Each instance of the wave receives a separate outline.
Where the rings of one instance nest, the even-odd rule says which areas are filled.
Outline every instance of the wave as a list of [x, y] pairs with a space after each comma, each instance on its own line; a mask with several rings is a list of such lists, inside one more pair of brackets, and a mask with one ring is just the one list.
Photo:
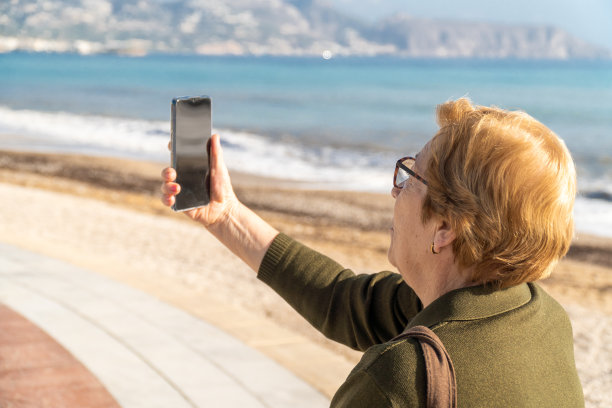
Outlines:
[[[228, 168], [258, 175], [307, 182], [311, 187], [367, 191], [389, 191], [396, 157], [386, 153], [349, 148], [314, 145], [307, 146], [294, 142], [279, 141], [253, 133], [221, 129], [214, 129], [222, 138]], [[170, 159], [167, 149], [170, 132], [170, 121], [158, 121], [77, 114], [65, 112], [48, 112], [28, 110], [16, 110], [0, 106], [0, 133], [12, 135], [12, 145], [27, 148], [37, 148], [85, 153], [107, 154], [166, 162]]]
[[612, 237], [612, 202], [603, 200], [586, 198], [580, 195], [576, 199], [574, 211], [574, 216], [576, 228], [579, 232], [587, 233], [600, 236]]
[[[396, 158], [392, 153], [348, 147], [333, 147], [322, 145], [304, 145], [297, 142], [279, 141], [253, 133], [222, 129], [214, 129], [221, 135], [225, 158], [229, 168], [251, 174], [304, 182], [312, 188], [378, 192], [389, 192]], [[0, 139], [0, 146], [53, 151], [63, 151], [103, 155], [111, 155], [163, 162], [169, 162], [168, 144], [170, 131], [169, 121], [158, 121], [77, 114], [64, 112], [48, 112], [29, 110], [16, 110], [0, 106], [0, 134], [6, 135]], [[607, 180], [583, 178], [578, 180], [583, 189], [576, 201], [575, 214], [576, 226], [579, 231], [606, 236], [612, 236], [612, 182]]]
[[581, 196], [585, 197], [585, 198], [597, 200], [601, 200], [612, 203], [612, 192], [608, 191], [590, 191], [584, 192], [584, 190], [581, 194]]
[[118, 154], [140, 156], [147, 158], [159, 158], [169, 136], [169, 123], [161, 121], [149, 121], [134, 119], [75, 114], [63, 112], [48, 112], [28, 110], [15, 110], [0, 106], [0, 132], [14, 136], [11, 143], [18, 144], [47, 145], [74, 151], [90, 151], [94, 148], [99, 148], [102, 153], [114, 152]]

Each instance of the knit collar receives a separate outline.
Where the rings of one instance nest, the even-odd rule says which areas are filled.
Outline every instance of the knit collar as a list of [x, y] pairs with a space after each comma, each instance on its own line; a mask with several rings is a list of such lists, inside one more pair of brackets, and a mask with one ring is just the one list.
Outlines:
[[416, 315], [409, 323], [408, 327], [421, 325], [432, 327], [442, 322], [473, 320], [485, 318], [500, 314], [517, 308], [529, 302], [535, 289], [532, 284], [523, 283], [506, 289], [496, 290], [483, 286], [478, 286], [456, 289], [441, 296]]

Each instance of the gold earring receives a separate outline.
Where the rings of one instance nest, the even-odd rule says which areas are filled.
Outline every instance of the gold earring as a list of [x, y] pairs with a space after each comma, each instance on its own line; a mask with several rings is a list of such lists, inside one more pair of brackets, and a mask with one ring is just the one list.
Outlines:
[[430, 248], [433, 255], [434, 254], [439, 254], [439, 252], [436, 252], [434, 246], [435, 245], [433, 241]]

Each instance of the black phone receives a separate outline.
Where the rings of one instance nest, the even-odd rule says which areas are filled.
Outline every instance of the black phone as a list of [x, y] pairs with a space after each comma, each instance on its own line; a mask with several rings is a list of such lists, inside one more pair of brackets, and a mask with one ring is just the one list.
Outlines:
[[211, 136], [212, 127], [211, 98], [207, 96], [198, 96], [196, 97], [177, 97], [172, 100], [171, 123], [171, 165], [176, 170], [177, 176], [176, 182], [181, 186], [180, 193], [175, 196], [175, 204], [171, 207], [175, 211], [183, 211], [204, 206], [210, 202], [208, 180], [209, 165], [207, 143]]

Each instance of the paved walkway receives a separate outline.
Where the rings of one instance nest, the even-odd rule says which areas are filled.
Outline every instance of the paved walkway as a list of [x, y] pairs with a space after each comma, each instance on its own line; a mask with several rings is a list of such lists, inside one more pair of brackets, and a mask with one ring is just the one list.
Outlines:
[[25, 408], [29, 407], [44, 408], [70, 407], [93, 408], [119, 408], [118, 404], [96, 377], [64, 348], [46, 333], [31, 322], [5, 305], [0, 304], [0, 407]]
[[[0, 302], [40, 328], [67, 350], [94, 375], [120, 406], [125, 408], [138, 407], [242, 407], [326, 407], [330, 402], [313, 388], [273, 361], [209, 324], [132, 288], [63, 262], [0, 243]], [[0, 336], [0, 348], [6, 337]]]

